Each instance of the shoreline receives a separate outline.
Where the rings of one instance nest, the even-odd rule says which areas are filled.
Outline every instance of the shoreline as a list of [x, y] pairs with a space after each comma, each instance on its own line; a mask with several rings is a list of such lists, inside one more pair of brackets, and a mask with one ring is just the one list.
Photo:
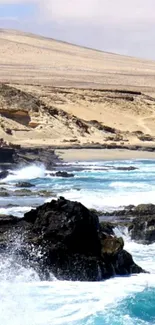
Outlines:
[[2, 170], [15, 168], [18, 166], [26, 166], [32, 164], [42, 164], [48, 169], [53, 170], [57, 166], [63, 164], [64, 162], [89, 161], [108, 161], [121, 160], [148, 159], [155, 160], [155, 148], [151, 147], [143, 148], [128, 148], [117, 148], [89, 147], [85, 146], [77, 147], [72, 146], [70, 147], [47, 146], [41, 147], [27, 147], [17, 146], [11, 145], [13, 146], [0, 147], [0, 168]]
[[56, 149], [55, 152], [56, 156], [66, 162], [85, 161], [107, 161], [111, 160], [112, 161], [117, 160], [148, 159], [155, 159], [155, 152], [135, 150], [121, 149], [94, 149], [81, 148], [77, 149]]

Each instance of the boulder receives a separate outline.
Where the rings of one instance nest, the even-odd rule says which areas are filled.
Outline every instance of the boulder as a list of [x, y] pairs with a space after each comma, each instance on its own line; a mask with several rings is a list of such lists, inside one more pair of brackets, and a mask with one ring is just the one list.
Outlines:
[[0, 173], [0, 179], [4, 179], [9, 175], [9, 171], [5, 170], [1, 172]]
[[51, 250], [53, 244], [55, 249], [57, 245], [59, 249], [60, 244], [64, 248], [70, 253], [76, 254], [77, 253], [97, 256], [100, 254], [99, 225], [99, 221], [97, 216], [89, 211], [89, 210], [80, 203], [67, 200], [61, 197], [57, 200], [53, 200], [49, 203], [46, 203], [34, 210], [32, 210], [24, 215], [24, 220], [33, 224], [33, 231], [39, 235], [42, 234], [42, 239], [48, 241]]
[[116, 238], [114, 235], [109, 235], [109, 232], [113, 234], [113, 227], [107, 226], [107, 223], [101, 227], [97, 215], [93, 212], [89, 210], [80, 203], [67, 200], [61, 197], [57, 200], [53, 200], [27, 213], [25, 213], [23, 221], [30, 225], [27, 234], [27, 243], [33, 246], [33, 252], [35, 247], [41, 247], [42, 253], [41, 262], [43, 266], [43, 270], [46, 270], [46, 275], [48, 274], [47, 270], [55, 275], [59, 279], [69, 280], [92, 281], [102, 280], [111, 277], [109, 276], [144, 272], [140, 267], [135, 264], [130, 254], [123, 250], [124, 243], [122, 238]]
[[54, 177], [58, 177], [69, 178], [74, 177], [74, 174], [66, 172], [67, 171], [58, 171], [54, 173], [51, 173], [50, 176]]
[[41, 190], [37, 192], [34, 193], [37, 195], [43, 197], [56, 197], [56, 193], [49, 191], [45, 190]]
[[132, 210], [133, 215], [138, 216], [144, 216], [155, 215], [155, 205], [153, 204], [141, 204], [137, 206]]
[[15, 190], [13, 194], [13, 195], [21, 197], [24, 196], [31, 196], [32, 195], [32, 191], [27, 189], [24, 189], [24, 188], [20, 190]]
[[128, 167], [124, 166], [125, 167], [121, 166], [123, 167], [116, 167], [113, 169], [120, 171], [131, 171], [138, 170], [138, 168], [133, 166], [126, 166]]
[[70, 201], [61, 197], [57, 200], [53, 200], [24, 214], [24, 218], [17, 218], [13, 216], [0, 216], [0, 252], [13, 252], [15, 260], [24, 266], [34, 268], [43, 280], [49, 280], [52, 272], [58, 279], [65, 280], [94, 281], [103, 280], [116, 275], [127, 275], [133, 273], [139, 273], [145, 271], [133, 262], [132, 256], [123, 249], [124, 243], [122, 238], [117, 238], [113, 232], [113, 226], [107, 223], [100, 225], [98, 217], [96, 213], [89, 210], [80, 203]]
[[36, 186], [28, 182], [18, 182], [16, 185], [16, 187], [23, 188], [30, 188]]
[[129, 231], [133, 240], [140, 242], [144, 244], [151, 244], [155, 242], [155, 214], [153, 215], [142, 215], [139, 217], [135, 218], [129, 228]]
[[115, 235], [114, 237], [110, 236], [106, 236], [106, 238], [102, 240], [101, 241], [101, 254], [102, 256], [107, 255], [115, 256], [117, 254], [121, 251], [122, 251], [124, 246], [124, 242], [122, 237], [118, 238]]
[[66, 171], [59, 171], [55, 173], [55, 176], [58, 177], [62, 177], [67, 178], [74, 177], [74, 174], [65, 172]]

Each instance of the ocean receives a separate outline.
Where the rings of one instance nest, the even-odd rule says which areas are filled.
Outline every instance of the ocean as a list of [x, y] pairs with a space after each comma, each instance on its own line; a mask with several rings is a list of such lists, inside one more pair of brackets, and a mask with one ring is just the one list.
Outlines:
[[[14, 258], [14, 251], [10, 252], [8, 256], [1, 255], [0, 262], [0, 325], [54, 325], [58, 324], [65, 325], [145, 325], [150, 324], [155, 325], [155, 244], [147, 245], [139, 244], [131, 240], [126, 228], [120, 227], [115, 229], [116, 234], [123, 235], [125, 242], [125, 249], [132, 254], [136, 263], [151, 273], [149, 274], [142, 274], [125, 277], [117, 277], [101, 282], [76, 282], [58, 281], [51, 273], [51, 281], [41, 282], [37, 273], [32, 268], [25, 268], [18, 264]], [[57, 196], [63, 196], [68, 199], [79, 201], [89, 208], [110, 211], [130, 204], [155, 203], [155, 160], [125, 160], [123, 161], [102, 161], [65, 163], [57, 168], [74, 174], [75, 177], [67, 178], [55, 177], [42, 165], [33, 165], [29, 167], [19, 169], [2, 181], [4, 187], [11, 192], [16, 190], [15, 184], [20, 181], [27, 181], [34, 185], [30, 197], [18, 197], [14, 196], [6, 197], [0, 197], [0, 214], [11, 214], [22, 217], [25, 212]], [[36, 195], [39, 190], [46, 190], [51, 192], [51, 196], [46, 198]], [[130, 171], [122, 170], [130, 166], [138, 168]], [[17, 237], [15, 246], [20, 244]]]

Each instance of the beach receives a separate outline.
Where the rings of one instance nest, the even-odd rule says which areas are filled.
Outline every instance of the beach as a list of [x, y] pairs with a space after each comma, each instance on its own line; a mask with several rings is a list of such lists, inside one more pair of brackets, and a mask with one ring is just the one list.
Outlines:
[[155, 159], [155, 152], [141, 151], [121, 149], [58, 149], [54, 151], [58, 157], [62, 159], [66, 162], [79, 161], [91, 161], [110, 160], [122, 160], [143, 159]]
[[0, 66], [1, 70], [0, 83], [0, 288], [0, 325], [13, 325], [155, 325], [155, 151], [155, 62], [81, 47], [39, 36], [18, 31], [0, 29]]

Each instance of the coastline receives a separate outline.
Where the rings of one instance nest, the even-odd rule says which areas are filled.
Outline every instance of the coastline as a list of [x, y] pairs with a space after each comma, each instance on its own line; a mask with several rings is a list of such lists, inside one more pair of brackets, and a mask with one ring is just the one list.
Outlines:
[[58, 165], [60, 166], [64, 162], [87, 161], [109, 161], [120, 160], [151, 159], [155, 159], [155, 148], [148, 147], [138, 148], [132, 148], [132, 150], [129, 148], [117, 148], [89, 147], [60, 147], [49, 146], [39, 147], [25, 147], [10, 145], [12, 146], [0, 147], [0, 169], [4, 170], [7, 169], [12, 169], [18, 166], [23, 166], [35, 164], [43, 164], [46, 169], [52, 170]]
[[122, 160], [143, 159], [155, 159], [155, 152], [143, 151], [137, 150], [117, 149], [87, 149], [82, 148], [78, 149], [59, 149], [55, 150], [56, 157], [57, 156], [64, 161], [68, 162], [77, 161], [95, 161], [106, 160], [104, 161], [113, 160]]

